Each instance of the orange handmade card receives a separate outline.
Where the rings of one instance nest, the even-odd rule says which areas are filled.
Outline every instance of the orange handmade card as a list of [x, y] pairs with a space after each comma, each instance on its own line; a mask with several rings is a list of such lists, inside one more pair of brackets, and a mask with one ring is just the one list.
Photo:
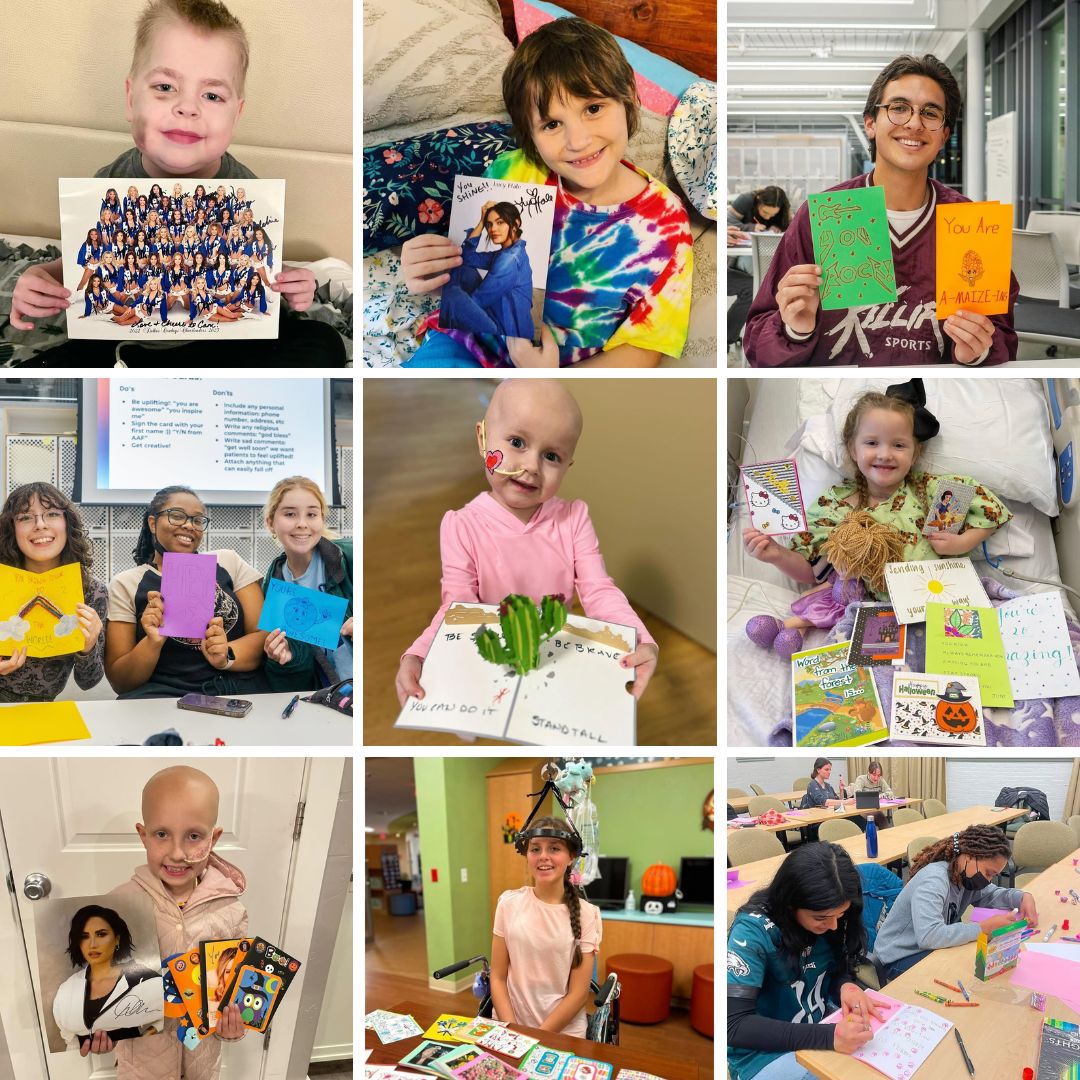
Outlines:
[[936, 316], [940, 320], [961, 310], [986, 315], [1006, 313], [1008, 309], [1011, 263], [1013, 205], [995, 202], [939, 204], [936, 211]]

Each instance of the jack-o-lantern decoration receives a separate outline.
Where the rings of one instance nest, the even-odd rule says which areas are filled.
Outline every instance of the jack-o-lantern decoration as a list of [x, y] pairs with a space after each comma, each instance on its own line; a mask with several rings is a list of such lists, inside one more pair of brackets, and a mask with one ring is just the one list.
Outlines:
[[947, 684], [943, 695], [940, 695], [935, 711], [935, 722], [940, 729], [948, 733], [968, 733], [976, 730], [979, 720], [978, 713], [969, 696], [964, 695], [964, 687], [960, 682], [952, 681]]
[[641, 883], [641, 888], [643, 895], [653, 897], [666, 897], [674, 893], [676, 889], [676, 876], [674, 870], [666, 864], [653, 864], [646, 869], [642, 876]]

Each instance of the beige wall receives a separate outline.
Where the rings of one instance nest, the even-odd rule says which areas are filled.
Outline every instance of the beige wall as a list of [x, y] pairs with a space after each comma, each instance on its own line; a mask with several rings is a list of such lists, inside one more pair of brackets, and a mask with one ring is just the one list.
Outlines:
[[609, 573], [627, 596], [710, 649], [716, 649], [716, 381], [712, 379], [577, 378], [563, 381], [582, 407], [586, 425], [572, 466], [560, 492], [561, 497], [586, 499]]
[[[59, 237], [56, 178], [91, 175], [131, 144], [124, 108], [124, 81], [130, 63], [135, 21], [146, 0], [111, 0], [106, 6], [63, 0], [33, 0], [34, 17], [0, 35], [0, 82], [7, 91], [0, 96], [0, 232]], [[338, 0], [299, 4], [284, 0], [229, 0], [230, 9], [244, 25], [252, 48], [245, 107], [234, 134], [232, 152], [260, 177], [287, 179], [285, 259], [306, 260], [331, 255], [352, 261], [352, 4]]]
[[742, 462], [743, 458], [743, 422], [750, 399], [751, 382], [744, 379], [729, 379], [727, 383], [727, 454], [737, 462]]

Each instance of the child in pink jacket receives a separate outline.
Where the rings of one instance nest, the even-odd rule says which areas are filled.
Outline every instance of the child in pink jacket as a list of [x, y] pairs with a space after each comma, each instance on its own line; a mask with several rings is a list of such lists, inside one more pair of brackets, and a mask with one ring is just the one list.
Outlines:
[[[174, 766], [155, 773], [142, 792], [142, 822], [135, 825], [147, 853], [147, 864], [138, 866], [130, 879], [112, 891], [116, 894], [149, 895], [155, 914], [162, 958], [196, 947], [201, 940], [237, 938], [246, 935], [247, 913], [240, 899], [247, 883], [241, 871], [211, 852], [223, 830], [216, 825], [220, 793], [208, 775], [187, 766]], [[238, 1006], [232, 1004], [222, 1011], [215, 1034], [204, 1038], [195, 1051], [185, 1049], [176, 1037], [177, 1021], [167, 1019], [164, 1033], [116, 1042], [117, 1076], [122, 1080], [217, 1080], [220, 1064], [220, 1040], [242, 1039], [245, 1033]], [[96, 1032], [84, 1052], [102, 1053], [114, 1048], [106, 1032]]]
[[423, 699], [422, 664], [451, 602], [498, 603], [511, 592], [528, 596], [535, 601], [548, 594], [561, 594], [569, 600], [576, 590], [587, 617], [634, 626], [638, 636], [638, 647], [618, 662], [625, 668], [634, 668], [633, 695], [640, 698], [657, 664], [658, 646], [606, 571], [585, 502], [556, 499], [580, 437], [583, 421], [577, 402], [559, 382], [541, 378], [510, 378], [498, 384], [483, 420], [475, 424], [478, 446], [490, 487], [459, 510], [447, 512], [441, 524], [442, 604], [431, 623], [403, 655], [395, 685], [401, 706], [409, 696]]

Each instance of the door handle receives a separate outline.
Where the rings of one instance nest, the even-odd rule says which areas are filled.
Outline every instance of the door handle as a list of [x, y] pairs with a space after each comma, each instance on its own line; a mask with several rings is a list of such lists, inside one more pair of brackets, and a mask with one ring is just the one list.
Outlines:
[[40, 900], [48, 897], [51, 891], [51, 882], [46, 874], [38, 872], [30, 872], [24, 880], [23, 891], [25, 896], [32, 901]]

